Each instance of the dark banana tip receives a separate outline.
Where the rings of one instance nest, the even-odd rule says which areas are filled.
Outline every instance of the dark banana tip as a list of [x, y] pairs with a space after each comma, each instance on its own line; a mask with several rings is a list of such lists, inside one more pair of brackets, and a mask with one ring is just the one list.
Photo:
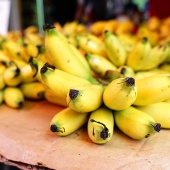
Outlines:
[[54, 25], [50, 24], [46, 23], [48, 24], [44, 24], [43, 27], [44, 32], [45, 31], [50, 29], [54, 29], [56, 27]]
[[147, 37], [143, 37], [142, 42], [145, 43], [149, 40], [148, 39]]
[[131, 77], [127, 77], [126, 80], [126, 84], [127, 86], [131, 86], [135, 85], [135, 79]]
[[69, 96], [71, 100], [73, 100], [78, 96], [79, 92], [79, 91], [74, 89], [70, 89]]
[[50, 68], [54, 70], [57, 68], [55, 66], [48, 63], [45, 63], [41, 69], [40, 68], [40, 73], [43, 74], [49, 69], [47, 68]]
[[58, 130], [57, 126], [53, 124], [53, 125], [50, 126], [50, 130], [53, 132], [58, 132]]
[[157, 124], [153, 125], [155, 131], [158, 132], [161, 130], [161, 124], [159, 123], [155, 123]]

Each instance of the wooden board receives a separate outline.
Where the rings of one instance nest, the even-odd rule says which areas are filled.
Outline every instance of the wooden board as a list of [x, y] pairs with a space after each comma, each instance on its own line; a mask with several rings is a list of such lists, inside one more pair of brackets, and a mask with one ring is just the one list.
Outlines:
[[86, 126], [71, 135], [64, 137], [59, 137], [53, 134], [49, 129], [49, 124], [51, 119], [55, 113], [62, 109], [62, 108], [44, 101], [40, 101], [36, 102], [26, 101], [23, 109], [12, 109], [4, 105], [0, 105], [0, 149], [1, 161], [8, 160], [24, 169], [28, 169], [32, 166], [37, 166], [35, 165], [51, 168], [49, 169], [63, 170], [67, 169], [72, 170], [87, 170], [91, 169], [96, 170], [101, 170], [105, 169], [110, 170], [161, 170], [170, 170], [170, 130], [163, 130], [151, 137], [142, 141], [138, 141], [131, 139], [116, 129], [112, 138], [106, 145], [98, 145], [91, 142], [88, 137], [86, 129]]

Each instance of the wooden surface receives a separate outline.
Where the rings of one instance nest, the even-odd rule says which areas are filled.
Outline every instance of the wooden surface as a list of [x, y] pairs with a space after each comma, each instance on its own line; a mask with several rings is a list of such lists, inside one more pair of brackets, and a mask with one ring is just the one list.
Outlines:
[[6, 159], [17, 164], [17, 163], [23, 165], [23, 169], [28, 169], [33, 165], [38, 165], [58, 170], [63, 170], [67, 169], [72, 170], [91, 170], [89, 169], [98, 170], [144, 170], [170, 170], [170, 130], [161, 130], [160, 132], [149, 138], [141, 141], [137, 141], [129, 138], [116, 129], [112, 138], [106, 145], [98, 145], [91, 142], [88, 137], [86, 127], [83, 127], [73, 134], [66, 137], [59, 137], [53, 134], [49, 129], [49, 124], [51, 119], [55, 113], [62, 109], [62, 108], [49, 103], [45, 101], [37, 102], [26, 101], [23, 109], [12, 109], [4, 105], [0, 105], [0, 153], [2, 160]]

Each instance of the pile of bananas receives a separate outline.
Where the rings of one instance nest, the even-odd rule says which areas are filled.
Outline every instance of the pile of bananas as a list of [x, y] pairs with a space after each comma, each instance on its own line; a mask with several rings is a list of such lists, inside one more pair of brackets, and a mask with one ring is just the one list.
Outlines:
[[76, 22], [72, 22], [61, 27], [59, 23], [47, 24], [43, 25], [44, 35], [39, 35], [36, 27], [31, 26], [22, 33], [18, 32], [10, 32], [7, 37], [1, 37], [0, 42], [0, 103], [4, 103], [13, 108], [21, 108], [24, 103], [24, 99], [39, 100], [44, 99], [65, 108], [61, 111], [57, 112], [50, 122], [50, 130], [58, 136], [66, 136], [76, 131], [87, 123], [87, 132], [90, 140], [97, 144], [106, 144], [112, 137], [116, 126], [125, 134], [133, 139], [140, 140], [153, 135], [161, 130], [161, 128], [170, 128], [170, 65], [170, 43], [167, 41], [153, 44], [147, 35], [139, 38], [136, 34], [132, 34], [132, 29], [133, 25], [129, 22], [130, 27], [118, 28], [119, 32], [115, 32], [111, 31], [111, 25], [102, 29], [94, 29], [96, 23], [89, 28]]

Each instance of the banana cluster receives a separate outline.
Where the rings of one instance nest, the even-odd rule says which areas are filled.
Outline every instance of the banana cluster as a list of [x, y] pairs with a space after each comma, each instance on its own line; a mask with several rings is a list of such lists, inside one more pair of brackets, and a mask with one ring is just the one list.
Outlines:
[[24, 30], [24, 36], [19, 33], [11, 33], [5, 38], [0, 39], [0, 103], [5, 103], [9, 106], [15, 108], [20, 108], [23, 104], [25, 99], [38, 100], [44, 99], [65, 108], [55, 114], [50, 123], [50, 130], [55, 134], [59, 136], [66, 136], [73, 133], [83, 126], [87, 126], [87, 133], [91, 141], [97, 144], [104, 144], [110, 141], [114, 135], [115, 127], [127, 136], [136, 140], [141, 140], [149, 137], [155, 134], [163, 128], [170, 128], [170, 111], [169, 113], [170, 105], [170, 45], [167, 41], [163, 43], [153, 43], [147, 35], [141, 38], [136, 35], [131, 33], [134, 25], [130, 22], [119, 23], [119, 29], [117, 21], [111, 20], [112, 21], [94, 23], [89, 30], [76, 22], [68, 23], [62, 27], [56, 22], [54, 25], [48, 24], [43, 25], [44, 36], [38, 35], [36, 27], [30, 27]]

